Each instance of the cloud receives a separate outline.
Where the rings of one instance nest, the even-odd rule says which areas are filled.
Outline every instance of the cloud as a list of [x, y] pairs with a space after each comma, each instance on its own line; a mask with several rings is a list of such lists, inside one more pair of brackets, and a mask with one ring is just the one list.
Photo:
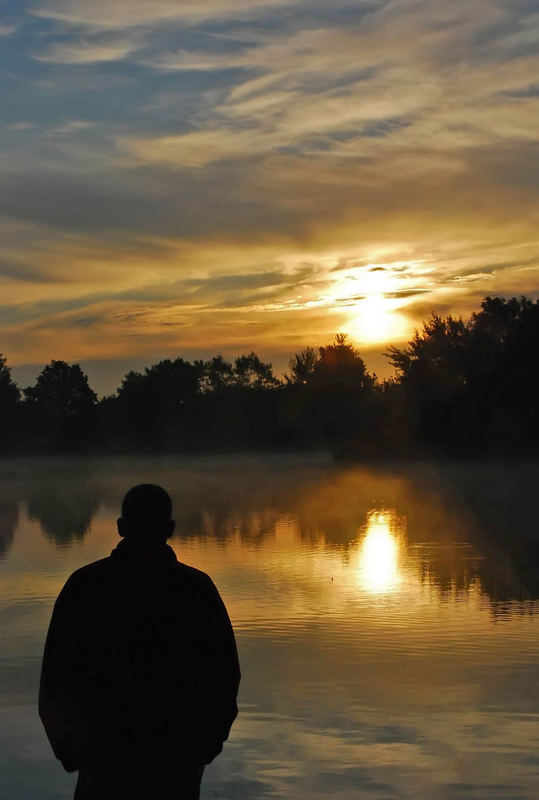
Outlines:
[[44, 51], [34, 56], [38, 61], [55, 63], [60, 64], [85, 65], [103, 62], [121, 61], [138, 48], [138, 40], [134, 38], [100, 37], [94, 37], [93, 39], [75, 40], [54, 44]]
[[13, 279], [19, 283], [32, 282], [41, 282], [45, 281], [49, 283], [54, 282], [47, 269], [37, 265], [25, 263], [24, 259], [16, 255], [6, 258], [4, 255], [0, 257], [0, 279], [5, 278]]
[[519, 148], [536, 141], [534, 120], [539, 110], [539, 96], [523, 94], [539, 69], [538, 53], [515, 54], [492, 63], [491, 46], [512, 52], [508, 43], [514, 38], [515, 19], [498, 4], [482, 4], [482, 13], [471, 14], [468, 3], [458, 2], [450, 13], [440, 2], [426, 6], [401, 0], [388, 7], [373, 4], [371, 14], [347, 29], [335, 27], [258, 36], [228, 52], [179, 51], [162, 54], [155, 63], [162, 68], [197, 70], [240, 68], [243, 73], [228, 92], [214, 93], [201, 118], [192, 120], [192, 131], [158, 136], [118, 137], [116, 146], [139, 163], [181, 169], [252, 159], [252, 173], [260, 166], [267, 170], [267, 158], [282, 154], [303, 156], [317, 160], [317, 172], [356, 169], [366, 181], [392, 180], [394, 175], [416, 178], [467, 172], [478, 149], [507, 147]]
[[373, 294], [387, 309], [408, 319], [410, 331], [424, 311], [449, 309], [466, 315], [486, 293], [539, 293], [537, 239], [539, 171], [537, 13], [529, 0], [455, 0], [399, 0], [350, 3], [227, 1], [187, 2], [127, 0], [40, 0], [31, 25], [17, 25], [26, 59], [13, 59], [12, 90], [0, 151], [2, 260], [2, 348], [19, 362], [45, 357], [128, 359], [166, 352], [267, 349], [281, 354], [344, 330]]
[[184, 0], [180, 3], [173, 0], [155, 0], [150, 4], [145, 0], [116, 0], [113, 4], [107, 0], [55, 0], [42, 5], [32, 12], [37, 16], [77, 26], [84, 26], [97, 29], [117, 29], [144, 26], [156, 26], [174, 22], [195, 23], [205, 20], [244, 17], [252, 18], [256, 13], [266, 9], [290, 4], [290, 0], [236, 0], [232, 3], [228, 0]]
[[15, 32], [17, 30], [17, 26], [15, 25], [4, 24], [0, 24], [0, 37], [8, 36]]
[[91, 129], [95, 127], [96, 123], [82, 120], [71, 120], [50, 130], [51, 135], [67, 136]]
[[[140, 195], [130, 197], [128, 187], [113, 188], [102, 184], [99, 180], [68, 174], [63, 174], [57, 171], [47, 171], [14, 173], [5, 171], [3, 177], [4, 190], [0, 198], [0, 214], [18, 220], [81, 230], [105, 230], [129, 224], [133, 224], [139, 219], [147, 218], [152, 212], [152, 199]], [[55, 203], [50, 202], [51, 195], [55, 198]], [[64, 125], [62, 133], [67, 132]]]
[[177, 72], [188, 71], [220, 71], [250, 66], [241, 53], [236, 55], [228, 53], [213, 52], [205, 50], [193, 50], [181, 49], [177, 51], [155, 55], [146, 62], [149, 66], [160, 70]]
[[384, 293], [387, 298], [406, 299], [415, 297], [423, 295], [429, 293], [429, 289], [425, 288], [412, 288], [408, 289], [404, 289], [396, 291]]

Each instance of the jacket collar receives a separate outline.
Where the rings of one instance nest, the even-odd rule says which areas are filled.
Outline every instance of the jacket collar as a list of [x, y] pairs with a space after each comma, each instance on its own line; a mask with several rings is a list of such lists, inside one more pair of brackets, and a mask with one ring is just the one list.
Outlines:
[[111, 553], [111, 558], [120, 563], [144, 563], [149, 562], [170, 563], [177, 562], [177, 558], [175, 552], [170, 546], [163, 542], [141, 542], [128, 538], [123, 538]]

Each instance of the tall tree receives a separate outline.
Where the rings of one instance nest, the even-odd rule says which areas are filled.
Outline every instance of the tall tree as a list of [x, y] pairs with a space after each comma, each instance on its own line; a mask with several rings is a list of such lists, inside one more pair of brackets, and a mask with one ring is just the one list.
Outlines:
[[234, 380], [234, 370], [232, 364], [225, 360], [223, 356], [220, 354], [203, 363], [203, 377], [202, 386], [204, 391], [211, 392], [218, 392], [233, 384]]
[[7, 359], [0, 352], [0, 415], [3, 415], [14, 408], [19, 400], [20, 392], [17, 386], [11, 376], [11, 370], [7, 365]]
[[467, 348], [469, 344], [469, 330], [461, 319], [455, 319], [450, 315], [445, 318], [433, 313], [428, 321], [424, 322], [421, 330], [416, 330], [412, 339], [405, 348], [390, 346], [386, 351], [391, 364], [395, 367], [399, 381], [436, 386], [439, 391], [465, 382]]
[[289, 363], [290, 374], [286, 376], [287, 382], [295, 384], [307, 384], [313, 377], [316, 371], [318, 365], [319, 359], [316, 349], [311, 347], [307, 347], [290, 358]]
[[315, 385], [337, 392], [345, 391], [354, 393], [368, 391], [372, 389], [376, 380], [374, 376], [368, 373], [365, 363], [359, 352], [352, 344], [348, 342], [346, 334], [337, 334], [333, 343], [319, 348], [319, 358], [314, 366], [313, 373]]
[[242, 387], [249, 388], [260, 388], [269, 389], [278, 387], [281, 382], [274, 376], [271, 363], [261, 361], [259, 357], [252, 351], [248, 354], [245, 354], [235, 359], [233, 373], [235, 384]]
[[7, 364], [7, 360], [0, 352], [0, 437], [1, 445], [6, 445], [12, 443], [16, 436], [17, 421], [20, 393], [17, 386], [11, 377], [11, 371]]
[[[460, 319], [456, 319], [450, 315], [446, 317], [433, 313], [430, 319], [424, 322], [421, 329], [416, 331], [407, 346], [402, 349], [391, 345], [386, 352], [397, 373], [397, 385], [391, 395], [394, 401], [402, 406], [397, 416], [401, 425], [410, 427], [411, 438], [421, 445], [438, 446], [461, 449], [468, 446], [474, 435], [474, 420], [467, 386], [470, 337], [469, 327]], [[401, 438], [402, 431], [398, 431], [396, 438]]]
[[333, 343], [319, 348], [319, 356], [307, 388], [314, 421], [314, 428], [321, 432], [323, 439], [337, 452], [344, 453], [353, 450], [360, 454], [365, 446], [366, 439], [370, 436], [373, 392], [376, 382], [376, 377], [368, 372], [364, 361], [359, 352], [348, 340], [346, 334], [337, 334]]
[[491, 425], [496, 427], [495, 434], [513, 440], [514, 445], [523, 446], [525, 442], [539, 444], [539, 412], [537, 401], [539, 390], [539, 301], [533, 301], [525, 297], [505, 299], [500, 297], [486, 297], [481, 304], [481, 310], [473, 314], [470, 322], [471, 344], [469, 377], [470, 385], [475, 394], [484, 398], [483, 405], [490, 407]]
[[67, 444], [80, 441], [90, 431], [93, 421], [93, 410], [97, 400], [95, 392], [90, 388], [87, 377], [78, 364], [69, 364], [60, 360], [52, 360], [40, 373], [34, 386], [23, 389], [27, 403], [34, 412], [34, 426], [42, 429], [38, 430], [34, 427], [34, 433], [47, 436], [54, 441]]
[[52, 360], [42, 371], [37, 378], [35, 386], [24, 389], [24, 394], [27, 400], [37, 403], [54, 413], [60, 413], [68, 416], [72, 416], [94, 405], [98, 397], [89, 385], [87, 376], [82, 370], [78, 364], [69, 364], [60, 360]]
[[118, 392], [117, 401], [124, 414], [124, 419], [130, 430], [130, 434], [135, 440], [145, 444], [157, 444], [174, 429], [177, 432], [185, 407], [198, 393], [203, 375], [204, 366], [202, 362], [191, 363], [180, 358], [174, 360], [166, 359], [146, 368], [143, 373], [131, 371], [124, 378]]
[[539, 386], [539, 303], [525, 298], [486, 297], [468, 322], [434, 314], [414, 336], [405, 348], [390, 347], [387, 353], [397, 373], [398, 395], [410, 412], [408, 423], [414, 425], [418, 440], [450, 450], [476, 449], [482, 452], [509, 448], [526, 448], [539, 443], [539, 416], [536, 399]]

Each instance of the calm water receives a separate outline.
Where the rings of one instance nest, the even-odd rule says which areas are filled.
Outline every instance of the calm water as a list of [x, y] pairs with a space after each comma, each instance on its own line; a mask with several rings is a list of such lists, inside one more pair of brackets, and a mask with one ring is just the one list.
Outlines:
[[0, 463], [0, 701], [0, 796], [12, 800], [50, 800], [71, 797], [74, 780], [54, 761], [37, 716], [36, 700], [41, 654], [53, 602], [68, 575], [79, 566], [107, 554], [116, 544], [115, 522], [123, 493], [136, 482], [161, 482], [174, 497], [178, 532], [171, 542], [181, 560], [209, 572], [221, 591], [236, 631], [243, 674], [239, 716], [223, 755], [206, 771], [202, 798], [335, 798], [339, 800], [389, 798], [537, 798], [539, 794], [539, 602], [539, 518], [538, 469], [537, 465], [445, 467], [400, 465], [391, 469], [338, 467], [320, 460], [250, 458], [231, 460], [20, 461]]

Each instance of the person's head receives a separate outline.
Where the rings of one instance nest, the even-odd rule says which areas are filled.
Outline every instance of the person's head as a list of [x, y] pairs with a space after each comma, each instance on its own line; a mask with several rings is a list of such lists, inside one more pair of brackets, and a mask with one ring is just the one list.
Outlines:
[[172, 504], [170, 496], [162, 487], [151, 484], [140, 484], [130, 489], [125, 496], [122, 503], [122, 514], [117, 523], [120, 536], [141, 542], [149, 542], [166, 541], [174, 532], [175, 522], [171, 519], [172, 513]]

